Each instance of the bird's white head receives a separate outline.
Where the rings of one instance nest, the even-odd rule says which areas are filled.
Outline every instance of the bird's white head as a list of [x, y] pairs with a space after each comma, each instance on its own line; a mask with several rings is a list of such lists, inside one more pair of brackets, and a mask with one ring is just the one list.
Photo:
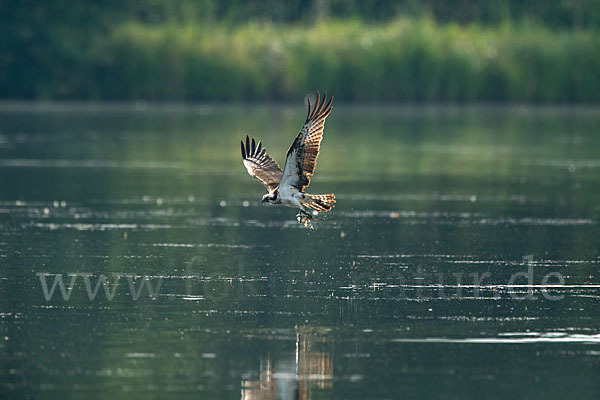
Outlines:
[[262, 204], [266, 204], [273, 205], [277, 199], [277, 192], [273, 193], [269, 193], [265, 194], [262, 198]]

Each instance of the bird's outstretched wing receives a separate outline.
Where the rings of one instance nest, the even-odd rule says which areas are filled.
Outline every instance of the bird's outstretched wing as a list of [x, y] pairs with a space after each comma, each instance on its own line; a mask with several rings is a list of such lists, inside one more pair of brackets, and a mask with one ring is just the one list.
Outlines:
[[310, 176], [312, 176], [315, 168], [323, 133], [325, 120], [332, 110], [332, 106], [333, 96], [327, 103], [327, 94], [321, 100], [319, 92], [317, 95], [317, 99], [311, 110], [311, 101], [308, 102], [308, 112], [306, 121], [287, 153], [286, 162], [284, 168], [281, 186], [292, 186], [302, 190], [310, 184]]
[[280, 184], [282, 176], [282, 171], [278, 165], [266, 152], [266, 148], [263, 148], [261, 142], [259, 141], [257, 146], [253, 137], [250, 143], [250, 138], [246, 137], [245, 146], [243, 140], [241, 143], [241, 151], [243, 162], [249, 174], [257, 179], [266, 186], [269, 192], [274, 192]]

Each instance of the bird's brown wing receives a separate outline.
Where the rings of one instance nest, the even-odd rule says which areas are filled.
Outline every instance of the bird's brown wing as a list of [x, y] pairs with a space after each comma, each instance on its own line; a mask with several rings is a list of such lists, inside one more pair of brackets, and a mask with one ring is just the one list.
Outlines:
[[301, 191], [310, 184], [310, 178], [314, 172], [323, 134], [325, 120], [332, 110], [332, 106], [333, 96], [327, 102], [327, 94], [321, 99], [318, 92], [316, 101], [312, 107], [309, 99], [308, 105], [308, 112], [306, 121], [287, 153], [286, 163], [285, 163], [281, 185], [287, 185], [295, 187]]
[[282, 171], [278, 165], [266, 152], [266, 147], [265, 149], [259, 141], [257, 146], [253, 137], [251, 141], [247, 135], [245, 143], [241, 141], [241, 150], [243, 162], [249, 174], [257, 179], [266, 186], [269, 192], [274, 192], [280, 184], [282, 176]]

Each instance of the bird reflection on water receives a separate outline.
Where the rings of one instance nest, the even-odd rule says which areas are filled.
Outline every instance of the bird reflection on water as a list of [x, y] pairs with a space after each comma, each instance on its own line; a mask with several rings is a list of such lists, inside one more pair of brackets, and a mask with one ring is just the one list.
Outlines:
[[312, 398], [311, 391], [315, 388], [323, 390], [332, 389], [333, 369], [333, 360], [332, 356], [333, 340], [327, 336], [327, 329], [299, 325], [296, 329], [296, 349], [293, 363], [285, 360], [278, 364], [268, 357], [261, 359], [259, 380], [243, 379], [241, 383], [241, 400], [267, 400], [280, 398], [289, 399], [307, 400]]

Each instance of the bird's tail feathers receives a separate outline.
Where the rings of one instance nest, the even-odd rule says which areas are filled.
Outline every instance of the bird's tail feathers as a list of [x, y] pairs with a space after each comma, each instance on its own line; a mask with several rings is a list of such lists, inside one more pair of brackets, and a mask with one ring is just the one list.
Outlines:
[[326, 194], [314, 195], [308, 194], [308, 201], [303, 204], [304, 206], [308, 207], [317, 211], [322, 211], [326, 212], [331, 210], [335, 205], [336, 200], [334, 194]]

